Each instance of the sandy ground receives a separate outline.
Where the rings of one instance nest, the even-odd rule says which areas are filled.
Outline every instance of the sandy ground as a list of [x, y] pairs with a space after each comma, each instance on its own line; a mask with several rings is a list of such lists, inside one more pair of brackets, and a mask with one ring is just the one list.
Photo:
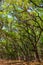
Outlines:
[[0, 65], [43, 65], [43, 62], [40, 63], [35, 61], [30, 62], [26, 62], [18, 60], [0, 60]]

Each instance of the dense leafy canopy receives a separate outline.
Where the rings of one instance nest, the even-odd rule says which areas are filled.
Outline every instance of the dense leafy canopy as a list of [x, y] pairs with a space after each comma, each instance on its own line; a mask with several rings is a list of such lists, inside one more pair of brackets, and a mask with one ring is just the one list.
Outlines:
[[0, 0], [0, 50], [1, 48], [0, 52], [3, 54], [7, 54], [9, 59], [11, 57], [12, 58], [16, 58], [17, 56], [17, 59], [19, 55], [21, 57], [22, 56], [27, 58], [36, 52], [35, 49], [36, 51], [36, 47], [40, 48], [39, 50], [39, 52], [42, 46], [43, 49], [43, 0]]

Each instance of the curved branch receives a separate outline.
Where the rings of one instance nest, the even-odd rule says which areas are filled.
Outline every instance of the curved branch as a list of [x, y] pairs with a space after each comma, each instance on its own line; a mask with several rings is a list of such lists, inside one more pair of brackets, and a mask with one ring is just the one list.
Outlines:
[[35, 3], [31, 0], [30, 0], [34, 5], [40, 8], [43, 8], [43, 5], [40, 5], [40, 6]]

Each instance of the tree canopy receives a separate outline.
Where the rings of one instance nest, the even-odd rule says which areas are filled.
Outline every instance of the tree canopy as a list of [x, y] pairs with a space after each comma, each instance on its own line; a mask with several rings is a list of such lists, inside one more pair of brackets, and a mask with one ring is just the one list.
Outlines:
[[[35, 54], [37, 59], [38, 59], [40, 62], [39, 57], [41, 51], [39, 50], [43, 49], [43, 0], [0, 0], [0, 53], [3, 55], [1, 56], [2, 58], [4, 54], [4, 58], [6, 54], [7, 58], [18, 59], [20, 57], [21, 59], [21, 57], [26, 60], [31, 60], [28, 58], [32, 56], [30, 55], [34, 56], [34, 52]], [[43, 56], [43, 53], [42, 54]]]

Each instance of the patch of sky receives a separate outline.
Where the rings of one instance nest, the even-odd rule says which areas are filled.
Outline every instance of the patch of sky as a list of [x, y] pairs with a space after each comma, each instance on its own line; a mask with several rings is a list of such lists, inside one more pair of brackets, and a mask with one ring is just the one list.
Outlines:
[[12, 16], [10, 15], [8, 15], [8, 18], [12, 18]]
[[30, 6], [27, 10], [27, 12], [29, 12], [33, 11], [33, 8], [31, 7]]

